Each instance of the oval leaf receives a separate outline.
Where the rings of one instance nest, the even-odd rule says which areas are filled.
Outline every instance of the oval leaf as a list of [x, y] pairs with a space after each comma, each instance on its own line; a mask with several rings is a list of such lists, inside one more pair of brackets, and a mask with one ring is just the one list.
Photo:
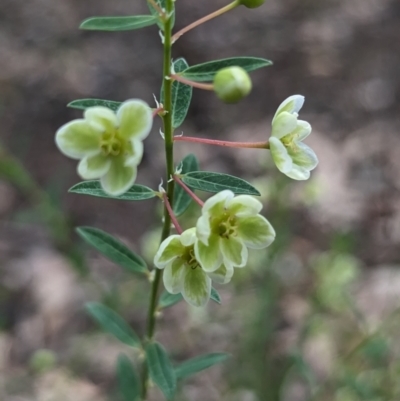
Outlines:
[[133, 252], [121, 242], [105, 232], [95, 228], [89, 227], [77, 227], [77, 232], [86, 242], [112, 261], [130, 272], [139, 273], [147, 273], [147, 266], [144, 260]]
[[85, 181], [75, 185], [69, 189], [69, 193], [73, 193], [87, 195], [98, 197], [114, 199], [132, 201], [138, 201], [150, 199], [155, 197], [156, 193], [151, 189], [145, 186], [140, 185], [136, 184], [132, 186], [129, 190], [122, 195], [117, 197], [113, 197], [104, 192], [99, 181]]
[[80, 25], [80, 29], [90, 30], [107, 31], [125, 31], [138, 29], [156, 24], [158, 22], [158, 18], [153, 15], [142, 15], [138, 16], [112, 17], [93, 17], [86, 20]]
[[[159, 17], [159, 13], [158, 12], [148, 0], [147, 3], [150, 11], [152, 15], [158, 18]], [[157, 5], [163, 10], [167, 9], [166, 8], [166, 0], [154, 0]], [[164, 30], [164, 26], [163, 22], [159, 20], [158, 23], [157, 21], [159, 27], [162, 31]], [[174, 10], [172, 17], [172, 27], [174, 26], [175, 22], [175, 12]]]
[[197, 82], [212, 81], [217, 73], [220, 69], [233, 66], [237, 66], [241, 67], [248, 72], [254, 71], [254, 70], [269, 66], [273, 64], [271, 61], [262, 58], [250, 57], [237, 57], [233, 58], [230, 58], [212, 61], [192, 66], [186, 69], [181, 75], [186, 78]]
[[122, 354], [118, 356], [117, 365], [117, 375], [120, 393], [125, 401], [139, 401], [141, 392], [141, 387], [139, 379], [136, 373], [135, 369], [130, 360], [126, 355]]
[[175, 368], [175, 372], [177, 379], [182, 379], [186, 378], [206, 369], [215, 365], [223, 362], [231, 356], [225, 353], [212, 353], [197, 357], [196, 357], [185, 362]]
[[99, 303], [89, 303], [85, 305], [89, 314], [95, 319], [105, 332], [112, 334], [116, 338], [123, 343], [132, 347], [141, 347], [140, 340], [136, 334], [132, 329], [125, 321], [122, 317], [107, 307]]
[[[178, 216], [182, 215], [187, 209], [191, 203], [192, 199], [182, 187], [178, 185], [175, 185], [174, 194], [174, 207], [173, 207], [175, 215]], [[195, 155], [189, 153], [182, 161], [179, 167], [181, 168], [181, 174], [184, 174], [195, 171], [198, 171], [199, 167], [198, 161]]]
[[229, 189], [236, 194], [245, 194], [249, 195], [260, 196], [259, 191], [246, 181], [240, 178], [225, 174], [199, 171], [200, 172], [191, 172], [181, 177], [183, 182], [192, 188], [204, 191], [214, 193]]
[[158, 386], [168, 400], [172, 400], [176, 389], [176, 375], [170, 360], [165, 350], [160, 343], [155, 342], [147, 344], [145, 348], [147, 360], [147, 364], [152, 381]]
[[[184, 121], [187, 115], [188, 109], [189, 109], [193, 91], [193, 87], [189, 86], [175, 80], [172, 84], [172, 124], [174, 128], [178, 128]], [[189, 65], [184, 58], [178, 58], [173, 64], [173, 66], [175, 73], [181, 72], [187, 69]], [[164, 92], [163, 87], [161, 91], [161, 97], [163, 103], [164, 101]]]
[[98, 99], [79, 99], [71, 102], [66, 106], [68, 107], [82, 110], [86, 110], [87, 108], [99, 106], [105, 107], [110, 109], [116, 112], [122, 103], [122, 102]]

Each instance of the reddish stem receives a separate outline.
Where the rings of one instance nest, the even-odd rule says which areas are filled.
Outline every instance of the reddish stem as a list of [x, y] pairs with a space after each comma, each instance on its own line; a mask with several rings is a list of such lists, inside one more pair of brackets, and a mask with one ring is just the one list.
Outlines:
[[177, 74], [171, 74], [171, 79], [193, 87], [196, 88], [212, 91], [214, 88], [212, 84], [209, 84], [201, 83], [189, 80]]
[[174, 181], [180, 185], [189, 195], [200, 207], [204, 207], [204, 203], [186, 184], [176, 175], [173, 176]]
[[209, 139], [193, 137], [179, 136], [175, 136], [173, 141], [180, 141], [198, 143], [227, 147], [240, 148], [264, 149], [269, 149], [269, 141], [259, 142], [241, 142], [225, 141]]
[[168, 199], [167, 193], [163, 192], [163, 197], [164, 203], [169, 214], [171, 218], [171, 220], [175, 227], [178, 234], [182, 234], [183, 231], [174, 213], [170, 203]]

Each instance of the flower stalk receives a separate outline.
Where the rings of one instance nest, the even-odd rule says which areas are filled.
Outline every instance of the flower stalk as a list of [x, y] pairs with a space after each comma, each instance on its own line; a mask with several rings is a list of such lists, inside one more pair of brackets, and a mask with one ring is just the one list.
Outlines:
[[262, 149], [269, 149], [269, 141], [255, 142], [241, 142], [227, 141], [217, 140], [202, 138], [195, 137], [179, 136], [175, 136], [174, 141], [190, 142], [195, 143], [205, 144], [226, 147], [239, 148]]
[[172, 74], [170, 77], [171, 79], [196, 88], [205, 90], [212, 91], [214, 90], [214, 86], [213, 84], [209, 84], [201, 83], [190, 80], [187, 79], [178, 74]]
[[167, 196], [165, 192], [163, 194], [163, 199], [166, 209], [167, 209], [172, 221], [173, 225], [175, 226], [176, 230], [180, 235], [183, 231], [177, 219], [169, 201]]
[[197, 204], [201, 207], [205, 206], [204, 205], [204, 203], [186, 184], [176, 175], [174, 175], [173, 178], [176, 182], [178, 184], [182, 187]]

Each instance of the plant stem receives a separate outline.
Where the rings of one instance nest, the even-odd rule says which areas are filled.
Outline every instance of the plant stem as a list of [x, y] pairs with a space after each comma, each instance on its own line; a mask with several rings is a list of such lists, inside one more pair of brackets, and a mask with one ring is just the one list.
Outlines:
[[205, 206], [204, 205], [204, 203], [184, 182], [176, 175], [173, 176], [173, 177], [176, 182], [184, 189], [197, 204], [201, 207]]
[[212, 13], [203, 17], [182, 29], [173, 35], [172, 39], [172, 43], [175, 43], [182, 35], [196, 27], [202, 24], [223, 14], [235, 8], [240, 5], [240, 4], [239, 0], [236, 0], [231, 3]]
[[[174, 170], [173, 144], [172, 109], [172, 82], [170, 78], [171, 73], [172, 51], [172, 15], [174, 8], [174, 0], [166, 0], [166, 15], [168, 16], [164, 24], [163, 62], [163, 74], [164, 94], [163, 105], [166, 113], [163, 116], [163, 126], [165, 137], [166, 172], [167, 190], [166, 195], [172, 208], [173, 205], [174, 181], [169, 179], [173, 176]], [[151, 290], [150, 302], [148, 311], [146, 341], [151, 341], [154, 337], [156, 322], [156, 314], [159, 290], [162, 276], [162, 270], [156, 268]], [[161, 242], [165, 240], [170, 234], [171, 222], [171, 217], [165, 204], [164, 215], [164, 223], [161, 238]], [[148, 368], [144, 362], [142, 378], [142, 400], [145, 401], [147, 398], [148, 374]]]
[[212, 91], [214, 88], [213, 84], [211, 84], [201, 83], [189, 80], [183, 77], [178, 74], [172, 74], [171, 77], [171, 79], [193, 87], [195, 88]]
[[269, 141], [259, 142], [241, 142], [225, 141], [209, 139], [193, 137], [179, 136], [174, 137], [174, 141], [182, 141], [189, 142], [206, 144], [218, 146], [238, 148], [244, 148], [265, 149], [269, 149]]

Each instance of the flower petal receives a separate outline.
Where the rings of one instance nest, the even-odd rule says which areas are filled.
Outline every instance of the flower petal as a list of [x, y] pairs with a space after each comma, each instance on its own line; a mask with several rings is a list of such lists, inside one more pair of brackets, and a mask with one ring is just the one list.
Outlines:
[[108, 194], [113, 196], [117, 196], [121, 195], [129, 189], [133, 184], [136, 178], [137, 172], [136, 165], [128, 166], [125, 165], [125, 158], [122, 156], [116, 156], [111, 158], [111, 163], [109, 171], [105, 175], [101, 177], [101, 185], [104, 191]]
[[303, 105], [305, 100], [304, 96], [300, 95], [292, 95], [281, 103], [281, 104], [278, 108], [274, 118], [278, 115], [283, 112], [287, 112], [291, 114], [299, 112]]
[[164, 285], [167, 291], [172, 294], [177, 294], [181, 292], [183, 288], [183, 283], [185, 268], [184, 262], [179, 258], [166, 266], [164, 271], [163, 278]]
[[191, 228], [186, 230], [181, 234], [180, 239], [180, 240], [183, 246], [188, 247], [194, 245], [194, 244], [196, 241], [196, 228]]
[[128, 143], [129, 148], [128, 148], [126, 156], [125, 163], [126, 166], [130, 165], [131, 166], [140, 164], [141, 161], [143, 156], [143, 151], [144, 149], [143, 142], [139, 140], [131, 140], [129, 144]]
[[304, 168], [309, 171], [314, 169], [318, 164], [318, 159], [314, 151], [308, 146], [302, 142], [294, 142], [292, 146], [288, 147], [288, 155], [293, 159], [293, 164]]
[[206, 245], [200, 241], [196, 241], [194, 248], [195, 254], [197, 260], [200, 264], [203, 269], [207, 272], [211, 272], [216, 270], [220, 265], [222, 261], [222, 256], [220, 250], [220, 238], [216, 235], [211, 235], [209, 238], [208, 245]]
[[270, 147], [271, 155], [277, 167], [282, 173], [286, 174], [291, 170], [293, 166], [293, 162], [286, 148], [280, 140], [274, 137], [270, 137], [269, 141]]
[[234, 270], [233, 266], [222, 264], [216, 271], [209, 273], [207, 273], [210, 278], [214, 281], [219, 284], [225, 284], [231, 281], [232, 275], [233, 277]]
[[205, 211], [211, 215], [216, 215], [220, 214], [224, 211], [227, 204], [230, 200], [234, 198], [234, 194], [232, 191], [228, 190], [224, 190], [211, 197], [205, 202], [203, 207], [202, 210], [203, 214]]
[[229, 212], [237, 216], [245, 216], [256, 215], [261, 211], [262, 207], [262, 203], [253, 197], [248, 195], [238, 195], [227, 203], [227, 208]]
[[101, 177], [107, 173], [110, 167], [111, 163], [111, 159], [102, 153], [100, 153], [94, 156], [88, 156], [83, 158], [78, 165], [78, 173], [81, 178], [86, 180], [93, 179], [97, 179]]
[[84, 116], [86, 121], [87, 121], [94, 127], [99, 130], [103, 132], [114, 132], [117, 126], [117, 118], [115, 113], [111, 110], [105, 107], [99, 106], [91, 107], [85, 110]]
[[268, 247], [274, 240], [276, 236], [275, 230], [266, 218], [260, 215], [254, 216], [237, 218], [238, 235], [239, 239], [249, 248], [256, 249], [260, 249]]
[[184, 273], [183, 286], [182, 294], [185, 300], [192, 305], [198, 307], [206, 305], [210, 297], [211, 291], [211, 279], [207, 275], [200, 267], [193, 269], [184, 269]]
[[87, 121], [82, 119], [78, 120], [75, 120], [62, 126], [57, 132], [55, 138], [56, 144], [62, 153], [71, 158], [76, 159], [80, 159], [86, 156], [94, 155], [98, 153], [100, 149], [100, 143], [101, 131], [91, 126]]
[[117, 112], [117, 116], [119, 123], [119, 134], [122, 138], [129, 139], [133, 139], [133, 138], [142, 140], [146, 138], [150, 132], [153, 122], [152, 112], [148, 104], [141, 100], [128, 100], [121, 105]]
[[310, 177], [310, 171], [305, 168], [295, 165], [293, 165], [293, 167], [291, 171], [285, 174], [290, 178], [291, 178], [295, 180], [308, 180]]
[[235, 267], [243, 267], [246, 265], [248, 258], [248, 251], [245, 245], [240, 241], [232, 237], [228, 239], [226, 238], [220, 238], [220, 246], [224, 261], [225, 264], [232, 265]]
[[180, 235], [171, 235], [162, 242], [154, 258], [154, 263], [157, 268], [162, 269], [174, 259], [178, 257], [183, 253], [185, 249], [180, 240]]
[[279, 139], [283, 138], [283, 137], [292, 133], [296, 130], [297, 126], [297, 116], [284, 111], [277, 116], [274, 120], [272, 124], [272, 128], [271, 137], [275, 137]]
[[307, 121], [299, 120], [297, 122], [297, 127], [295, 131], [297, 136], [296, 139], [297, 141], [301, 141], [308, 137], [312, 131], [312, 127], [311, 126]]
[[204, 214], [198, 218], [196, 225], [196, 235], [197, 237], [203, 244], [208, 245], [209, 238], [211, 234], [210, 217], [208, 213], [202, 213]]

